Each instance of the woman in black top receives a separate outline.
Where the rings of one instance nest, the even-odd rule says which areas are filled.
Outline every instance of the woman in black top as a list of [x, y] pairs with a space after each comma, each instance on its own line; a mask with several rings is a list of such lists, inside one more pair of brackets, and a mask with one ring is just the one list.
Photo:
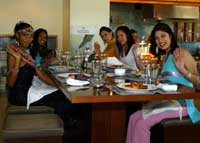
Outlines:
[[[55, 85], [52, 79], [44, 72], [43, 72], [36, 66], [35, 65], [34, 61], [31, 56], [27, 53], [26, 49], [28, 48], [32, 41], [33, 29], [28, 23], [22, 22], [20, 22], [16, 24], [14, 31], [14, 36], [16, 40], [16, 43], [12, 44], [9, 45], [7, 49], [8, 55], [7, 63], [8, 69], [7, 81], [9, 92], [9, 100], [11, 104], [18, 105], [26, 105], [27, 103], [27, 96], [29, 89], [31, 86], [34, 75], [38, 76], [40, 80], [41, 80], [47, 84], [51, 85]], [[79, 107], [72, 104], [70, 102], [60, 91], [56, 91], [43, 97], [43, 98], [32, 104], [37, 105], [46, 105], [54, 108], [56, 113], [63, 119], [64, 119], [64, 123], [67, 123], [68, 119], [73, 117], [77, 115], [78, 113]]]

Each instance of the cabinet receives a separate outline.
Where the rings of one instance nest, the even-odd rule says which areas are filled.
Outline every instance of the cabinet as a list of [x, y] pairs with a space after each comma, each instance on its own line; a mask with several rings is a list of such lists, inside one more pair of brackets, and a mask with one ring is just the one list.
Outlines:
[[191, 2], [189, 3], [196, 2], [200, 2], [200, 0], [177, 0], [175, 1], [182, 2]]
[[176, 5], [180, 4], [183, 5], [187, 5], [200, 6], [200, 0], [110, 0], [110, 2], [119, 3], [138, 3], [153, 4], [171, 4]]
[[173, 23], [175, 24], [175, 31], [177, 38], [177, 42], [196, 42], [200, 41], [200, 22], [177, 22]]

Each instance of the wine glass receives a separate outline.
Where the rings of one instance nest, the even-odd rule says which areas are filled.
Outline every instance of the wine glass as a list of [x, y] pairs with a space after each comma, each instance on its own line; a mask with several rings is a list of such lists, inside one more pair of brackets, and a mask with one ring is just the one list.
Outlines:
[[144, 74], [145, 82], [150, 82], [151, 84], [151, 78], [152, 70], [151, 63], [151, 59], [145, 59], [147, 58], [143, 59], [142, 58], [142, 62], [144, 66]]
[[65, 51], [66, 59], [66, 65], [69, 66], [70, 66], [71, 62], [70, 64], [71, 58], [71, 53], [72, 52], [68, 51], [66, 53]]
[[75, 69], [79, 72], [81, 72], [82, 61], [82, 57], [79, 55], [75, 55], [74, 58], [74, 63]]

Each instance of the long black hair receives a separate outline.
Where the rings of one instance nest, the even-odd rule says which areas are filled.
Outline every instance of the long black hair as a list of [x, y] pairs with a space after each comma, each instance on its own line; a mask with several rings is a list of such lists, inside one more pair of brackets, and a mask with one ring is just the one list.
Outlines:
[[155, 33], [158, 31], [162, 31], [168, 33], [171, 39], [171, 48], [169, 52], [169, 53], [173, 53], [173, 52], [178, 46], [175, 36], [171, 29], [167, 24], [163, 23], [160, 23], [156, 24], [151, 33], [150, 42], [151, 40], [151, 45], [150, 49], [151, 53], [157, 56], [158, 57], [163, 54], [167, 54], [166, 53], [164, 50], [158, 49], [158, 53], [156, 49], [158, 48], [158, 47], [155, 41], [156, 41], [155, 38]]
[[126, 26], [119, 26], [116, 30], [116, 44], [118, 48], [120, 55], [121, 56], [123, 56], [123, 45], [120, 45], [122, 44], [118, 41], [117, 32], [121, 30], [122, 31], [125, 33], [127, 40], [128, 49], [126, 53], [125, 52], [126, 56], [130, 50], [132, 46], [135, 42], [131, 33], [130, 29]]
[[101, 32], [105, 31], [110, 33], [111, 32], [113, 31], [108, 27], [104, 26], [102, 26], [99, 31], [99, 34], [101, 34]]
[[38, 38], [40, 34], [40, 33], [44, 32], [47, 36], [48, 38], [48, 34], [47, 30], [43, 29], [44, 28], [40, 28], [38, 29], [34, 32], [33, 39], [33, 43], [30, 51], [31, 55], [33, 58], [34, 60], [38, 53], [42, 58], [45, 58], [48, 54], [49, 50], [48, 52], [48, 46], [47, 41], [43, 44], [45, 45], [40, 45], [38, 42]]

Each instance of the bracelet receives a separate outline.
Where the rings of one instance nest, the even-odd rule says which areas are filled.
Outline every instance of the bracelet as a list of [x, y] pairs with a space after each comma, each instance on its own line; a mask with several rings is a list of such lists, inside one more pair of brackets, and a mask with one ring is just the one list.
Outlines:
[[190, 79], [192, 76], [192, 74], [189, 70], [187, 75]]

